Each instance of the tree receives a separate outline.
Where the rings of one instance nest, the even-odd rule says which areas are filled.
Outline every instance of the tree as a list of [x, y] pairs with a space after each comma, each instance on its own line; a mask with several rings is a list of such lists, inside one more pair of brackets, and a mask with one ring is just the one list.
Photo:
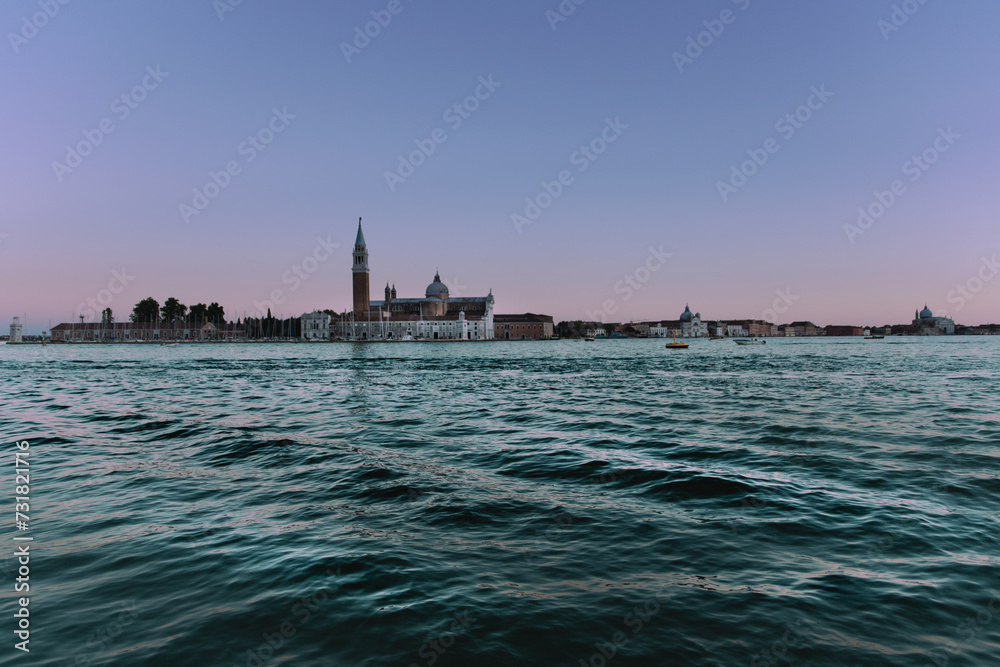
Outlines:
[[188, 308], [173, 297], [169, 297], [164, 303], [160, 311], [164, 322], [173, 322], [184, 318]]
[[109, 306], [102, 311], [102, 325], [107, 326], [111, 326], [114, 322], [114, 318], [112, 310]]
[[207, 316], [208, 306], [203, 303], [197, 303], [199, 304], [192, 305], [189, 310], [189, 319], [192, 323], [199, 324], [203, 323]]
[[225, 317], [224, 308], [216, 302], [212, 302], [207, 308], [206, 314], [209, 321], [218, 326], [225, 324]]
[[138, 303], [134, 308], [130, 317], [131, 321], [139, 323], [146, 322], [157, 321], [159, 317], [160, 307], [158, 301], [151, 297], [147, 297]]

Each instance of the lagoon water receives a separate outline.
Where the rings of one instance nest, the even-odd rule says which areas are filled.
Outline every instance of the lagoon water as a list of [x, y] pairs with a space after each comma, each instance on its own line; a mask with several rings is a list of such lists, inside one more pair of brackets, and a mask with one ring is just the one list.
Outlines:
[[[13, 505], [13, 442], [28, 439], [31, 450], [31, 655], [16, 655], [9, 613], [0, 663], [41, 665], [569, 665], [811, 665], [998, 665], [1000, 649], [1000, 337], [770, 340], [760, 348], [697, 339], [687, 351], [669, 351], [657, 340], [530, 343], [0, 347], [0, 425], [7, 450], [4, 497]], [[17, 563], [11, 555], [0, 560], [5, 580], [12, 583]]]

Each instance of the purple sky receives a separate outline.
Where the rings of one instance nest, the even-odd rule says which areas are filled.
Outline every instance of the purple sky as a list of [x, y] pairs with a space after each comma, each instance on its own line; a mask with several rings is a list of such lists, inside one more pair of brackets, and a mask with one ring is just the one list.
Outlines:
[[[359, 216], [364, 216], [374, 300], [390, 280], [402, 296], [421, 296], [437, 267], [456, 295], [496, 295], [498, 312], [544, 312], [560, 319], [675, 319], [687, 303], [706, 318], [762, 317], [830, 324], [878, 324], [906, 322], [923, 303], [966, 324], [1000, 321], [996, 176], [1000, 4], [988, 1], [766, 3], [761, 0], [614, 3], [590, 0], [564, 18], [558, 1], [245, 2], [221, 14], [228, 0], [161, 3], [8, 0], [2, 4], [0, 179], [0, 326], [19, 314], [33, 333], [107, 303], [122, 320], [143, 297], [222, 303], [232, 318], [281, 293], [274, 314], [350, 308], [350, 249]], [[201, 202], [211, 171], [224, 186]], [[883, 214], [859, 225], [859, 206], [877, 213]], [[421, 146], [413, 172], [399, 165]], [[535, 215], [526, 198], [547, 206]]]

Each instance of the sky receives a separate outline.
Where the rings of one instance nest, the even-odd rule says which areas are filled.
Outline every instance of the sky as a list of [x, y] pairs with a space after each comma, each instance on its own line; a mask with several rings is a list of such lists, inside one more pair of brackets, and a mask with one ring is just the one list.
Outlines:
[[363, 215], [374, 300], [389, 281], [403, 298], [421, 296], [437, 269], [454, 296], [482, 296], [492, 289], [499, 313], [541, 312], [562, 320], [636, 321], [677, 318], [687, 303], [705, 319], [763, 318], [775, 322], [872, 325], [908, 322], [923, 305], [967, 325], [1000, 321], [996, 176], [1000, 4], [987, 0], [843, 0], [805, 3], [723, 0], [677, 2], [401, 0], [346, 1], [186, 0], [182, 2], [7, 0], [0, 7], [0, 184], [0, 324], [26, 317], [28, 334], [109, 307], [122, 320], [143, 297], [222, 304], [231, 319], [269, 306], [275, 315], [351, 308], [351, 246]]

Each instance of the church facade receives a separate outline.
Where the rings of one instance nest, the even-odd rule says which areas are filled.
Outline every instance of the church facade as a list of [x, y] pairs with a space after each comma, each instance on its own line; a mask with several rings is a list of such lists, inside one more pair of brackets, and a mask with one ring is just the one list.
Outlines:
[[369, 255], [360, 220], [352, 257], [352, 283], [353, 305], [352, 311], [331, 324], [331, 337], [347, 340], [492, 340], [494, 336], [494, 298], [491, 292], [485, 297], [452, 297], [437, 272], [422, 298], [399, 298], [394, 285], [386, 284], [383, 300], [370, 300], [370, 278]]
[[665, 321], [650, 324], [648, 335], [652, 337], [708, 337], [708, 324], [702, 322], [700, 313], [692, 313], [687, 304], [684, 311], [677, 320]]
[[955, 334], [955, 324], [952, 319], [945, 317], [935, 317], [925, 303], [925, 307], [919, 313], [915, 311], [915, 317], [912, 323], [914, 330], [917, 335], [932, 335]]

